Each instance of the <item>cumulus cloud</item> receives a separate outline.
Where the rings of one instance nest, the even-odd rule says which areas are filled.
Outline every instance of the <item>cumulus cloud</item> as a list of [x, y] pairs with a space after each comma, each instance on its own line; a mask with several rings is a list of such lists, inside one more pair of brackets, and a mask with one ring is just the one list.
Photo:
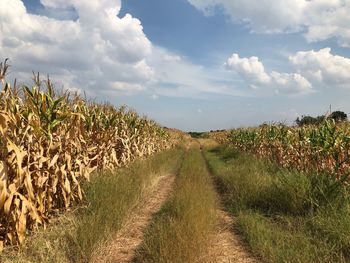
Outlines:
[[151, 54], [152, 44], [145, 35], [140, 21], [128, 14], [123, 17], [118, 17], [121, 6], [120, 0], [97, 0], [85, 1], [75, 0], [71, 1], [63, 0], [42, 0], [42, 4], [51, 8], [64, 8], [73, 7], [77, 12], [79, 19], [75, 21], [71, 20], [59, 20], [41, 15], [35, 15], [28, 13], [22, 1], [18, 0], [1, 0], [0, 5], [0, 57], [10, 57], [14, 72], [20, 76], [35, 70], [52, 75], [54, 79], [62, 78], [62, 83], [71, 88], [82, 86], [86, 89], [91, 91], [97, 87], [114, 90], [141, 90], [140, 84], [154, 80], [154, 69], [146, 63], [146, 57]]
[[318, 51], [310, 50], [312, 51], [302, 51], [298, 52], [294, 55], [289, 57], [289, 59], [294, 66], [301, 72], [302, 72], [311, 79], [319, 84], [323, 84], [329, 85], [333, 87], [338, 86], [350, 88], [350, 59], [342, 56], [334, 55], [331, 52], [331, 48], [325, 48]]
[[334, 37], [337, 38], [340, 45], [346, 47], [350, 47], [350, 15], [350, 0], [286, 0], [282, 1], [278, 0], [187, 0], [193, 5], [206, 14], [212, 14], [217, 6], [222, 7], [227, 15], [235, 22], [247, 24], [253, 32], [264, 33], [274, 33], [306, 31], [305, 36], [308, 41], [320, 41]]
[[187, 0], [193, 5], [208, 14], [212, 13], [212, 10], [217, 6], [223, 7], [226, 13], [231, 17], [233, 21], [246, 23], [250, 25], [253, 31], [269, 33], [274, 32], [280, 32], [286, 29], [294, 29], [298, 27], [302, 15], [302, 11], [306, 1], [294, 0], [287, 0], [283, 1], [273, 0], [207, 0], [204, 1], [200, 0]]
[[228, 69], [230, 69], [234, 70], [243, 76], [245, 79], [250, 81], [254, 83], [269, 83], [271, 80], [270, 76], [265, 72], [265, 69], [263, 64], [259, 61], [258, 57], [252, 56], [254, 57], [246, 58], [240, 58], [238, 54], [233, 54], [228, 60], [226, 64], [225, 64]]
[[[75, 0], [40, 0], [46, 9], [38, 15], [29, 13], [22, 0], [0, 0], [0, 59], [10, 57], [12, 66], [10, 75], [22, 81], [28, 81], [32, 70], [38, 71], [44, 74], [49, 74], [58, 86], [64, 85], [68, 89], [87, 92], [89, 96], [97, 97], [124, 94], [129, 95], [142, 92], [157, 96], [199, 97], [202, 93], [236, 94], [232, 87], [219, 84], [214, 79], [219, 75], [210, 69], [195, 64], [185, 58], [166, 49], [153, 45], [144, 33], [141, 21], [129, 14], [120, 18], [121, 0], [91, 0], [87, 1]], [[74, 12], [75, 18], [61, 19], [49, 15], [56, 10], [60, 12]]]
[[291, 94], [296, 93], [306, 93], [311, 91], [312, 89], [312, 85], [306, 78], [301, 75], [297, 73], [281, 73], [273, 71], [271, 74], [272, 80], [272, 84], [277, 87], [275, 88], [276, 92], [289, 93]]
[[277, 93], [295, 94], [300, 93], [307, 93], [312, 91], [312, 86], [310, 82], [305, 78], [301, 75], [297, 73], [283, 73], [272, 71], [269, 75], [265, 70], [263, 63], [258, 59], [260, 58], [254, 56], [249, 58], [240, 58], [238, 54], [233, 54], [227, 61], [225, 64], [226, 68], [227, 68], [236, 72], [242, 76], [251, 88], [255, 89], [264, 88], [265, 90], [272, 89]]

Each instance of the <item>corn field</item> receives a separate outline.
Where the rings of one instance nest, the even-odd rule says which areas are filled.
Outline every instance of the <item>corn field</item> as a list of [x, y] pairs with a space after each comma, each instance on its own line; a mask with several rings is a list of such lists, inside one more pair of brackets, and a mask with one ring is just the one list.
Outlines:
[[337, 177], [343, 183], [349, 183], [350, 163], [350, 128], [349, 124], [337, 124], [332, 121], [328, 120], [319, 126], [307, 126], [295, 128], [282, 125], [263, 125], [258, 128], [236, 129], [221, 135], [214, 135], [222, 142], [229, 143], [237, 148], [251, 153], [256, 156], [270, 159], [284, 167], [295, 169], [308, 172], [326, 173]]
[[47, 223], [52, 215], [59, 211], [67, 209], [82, 200], [83, 194], [81, 183], [87, 180], [94, 171], [102, 169], [114, 169], [128, 164], [136, 158], [149, 155], [170, 146], [168, 142], [169, 137], [168, 133], [154, 122], [138, 115], [132, 111], [127, 111], [125, 107], [117, 108], [107, 104], [103, 105], [87, 101], [77, 94], [71, 94], [67, 92], [55, 93], [51, 80], [41, 81], [38, 75], [34, 77], [34, 87], [12, 87], [5, 80], [5, 76], [8, 66], [5, 61], [0, 67], [0, 80], [2, 84], [2, 89], [0, 93], [0, 249], [7, 244], [20, 244], [29, 231]]

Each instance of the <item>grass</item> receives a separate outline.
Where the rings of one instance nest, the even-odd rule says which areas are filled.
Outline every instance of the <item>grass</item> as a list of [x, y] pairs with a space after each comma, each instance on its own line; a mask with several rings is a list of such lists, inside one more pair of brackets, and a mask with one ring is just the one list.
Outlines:
[[186, 154], [184, 162], [180, 172], [176, 180], [176, 185], [172, 196], [162, 209], [156, 216], [146, 235], [144, 242], [138, 252], [138, 256], [135, 262], [154, 262], [161, 263], [169, 262], [173, 263], [198, 262], [207, 262], [206, 254], [210, 241], [208, 237], [213, 230], [216, 220], [217, 197], [208, 171], [205, 164], [203, 157], [198, 149], [192, 149]]
[[[113, 173], [101, 173], [94, 176], [89, 184], [84, 185], [86, 196], [86, 202], [76, 210], [65, 213], [53, 221], [46, 230], [40, 230], [27, 239], [21, 248], [7, 248], [0, 256], [0, 262], [39, 262], [89, 262], [94, 251], [107, 242], [122, 227], [127, 215], [139, 201], [152, 187], [161, 174], [178, 173], [173, 193], [162, 209], [157, 214], [147, 232], [143, 243], [137, 252], [135, 262], [156, 263], [212, 262], [206, 253], [210, 244], [210, 237], [216, 226], [216, 213], [218, 202], [212, 179], [202, 155], [198, 148], [184, 152], [183, 147], [160, 153], [143, 161], [137, 161], [128, 167]], [[350, 199], [348, 190], [337, 185], [336, 181], [326, 175], [307, 174], [281, 168], [274, 164], [258, 159], [225, 146], [212, 147], [209, 143], [205, 155], [209, 168], [214, 177], [214, 182], [225, 206], [235, 217], [235, 227], [240, 232], [255, 254], [265, 262], [324, 262], [350, 262]]]
[[76, 211], [64, 214], [56, 221], [49, 225], [48, 229], [39, 231], [27, 239], [21, 248], [11, 248], [4, 251], [0, 259], [1, 262], [36, 262], [88, 262], [94, 250], [99, 244], [107, 241], [114, 233], [120, 229], [128, 213], [138, 202], [142, 197], [152, 186], [159, 176], [175, 172], [178, 167], [183, 151], [182, 149], [174, 149], [157, 154], [145, 160], [137, 161], [128, 167], [119, 170], [115, 172], [107, 172], [98, 174], [92, 177], [91, 182], [85, 185], [84, 189], [86, 193], [86, 203]]
[[253, 157], [225, 146], [219, 146], [205, 152], [218, 189], [222, 196], [226, 208], [236, 216], [236, 228], [240, 231], [255, 253], [267, 262], [350, 262], [350, 202], [348, 191], [342, 187], [337, 187], [336, 181], [326, 175], [306, 174], [280, 168], [276, 165], [262, 160], [258, 160]]

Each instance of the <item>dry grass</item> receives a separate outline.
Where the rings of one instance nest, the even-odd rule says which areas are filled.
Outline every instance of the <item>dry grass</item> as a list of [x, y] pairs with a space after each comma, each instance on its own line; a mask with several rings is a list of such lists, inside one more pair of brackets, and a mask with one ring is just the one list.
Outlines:
[[198, 140], [201, 146], [205, 148], [218, 146], [218, 142], [216, 140], [212, 139], [203, 138], [199, 138]]

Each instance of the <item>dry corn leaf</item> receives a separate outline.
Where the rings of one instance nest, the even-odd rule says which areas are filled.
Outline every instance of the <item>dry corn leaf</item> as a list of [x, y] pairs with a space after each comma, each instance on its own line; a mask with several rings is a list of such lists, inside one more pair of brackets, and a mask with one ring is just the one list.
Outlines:
[[17, 229], [18, 239], [20, 244], [24, 241], [26, 230], [27, 218], [26, 220], [27, 211], [27, 207], [25, 202], [22, 202], [22, 206], [20, 215], [17, 222]]
[[33, 200], [37, 199], [35, 197], [35, 196], [33, 187], [32, 182], [31, 174], [29, 170], [26, 170], [25, 178], [24, 183], [28, 194], [30, 199]]
[[17, 189], [15, 185], [16, 184], [11, 184], [9, 187], [9, 195], [7, 199], [4, 204], [4, 211], [5, 215], [9, 215], [11, 210], [10, 210], [14, 196], [15, 193]]
[[59, 157], [59, 154], [56, 154], [52, 159], [49, 164], [48, 167], [49, 169], [54, 166], [57, 162]]
[[[155, 131], [160, 128], [154, 123], [142, 120], [133, 112], [126, 112], [123, 108], [117, 109], [112, 107], [87, 103], [77, 96], [72, 100], [67, 97], [62, 97], [61, 103], [53, 108], [51, 102], [60, 99], [48, 92], [40, 91], [40, 82], [38, 79], [36, 87], [24, 89], [24, 96], [23, 100], [18, 96], [16, 91], [9, 90], [0, 94], [0, 104], [5, 106], [0, 112], [0, 133], [3, 137], [1, 142], [5, 147], [4, 152], [5, 156], [0, 156], [0, 208], [5, 212], [0, 214], [0, 220], [9, 222], [6, 232], [0, 234], [0, 239], [7, 243], [16, 244], [23, 241], [27, 228], [31, 229], [47, 222], [48, 214], [55, 209], [69, 208], [71, 200], [82, 199], [83, 195], [81, 187], [81, 181], [87, 179], [97, 169], [113, 169], [129, 163], [138, 155], [147, 155], [165, 147]], [[57, 118], [52, 120], [53, 111]]]

